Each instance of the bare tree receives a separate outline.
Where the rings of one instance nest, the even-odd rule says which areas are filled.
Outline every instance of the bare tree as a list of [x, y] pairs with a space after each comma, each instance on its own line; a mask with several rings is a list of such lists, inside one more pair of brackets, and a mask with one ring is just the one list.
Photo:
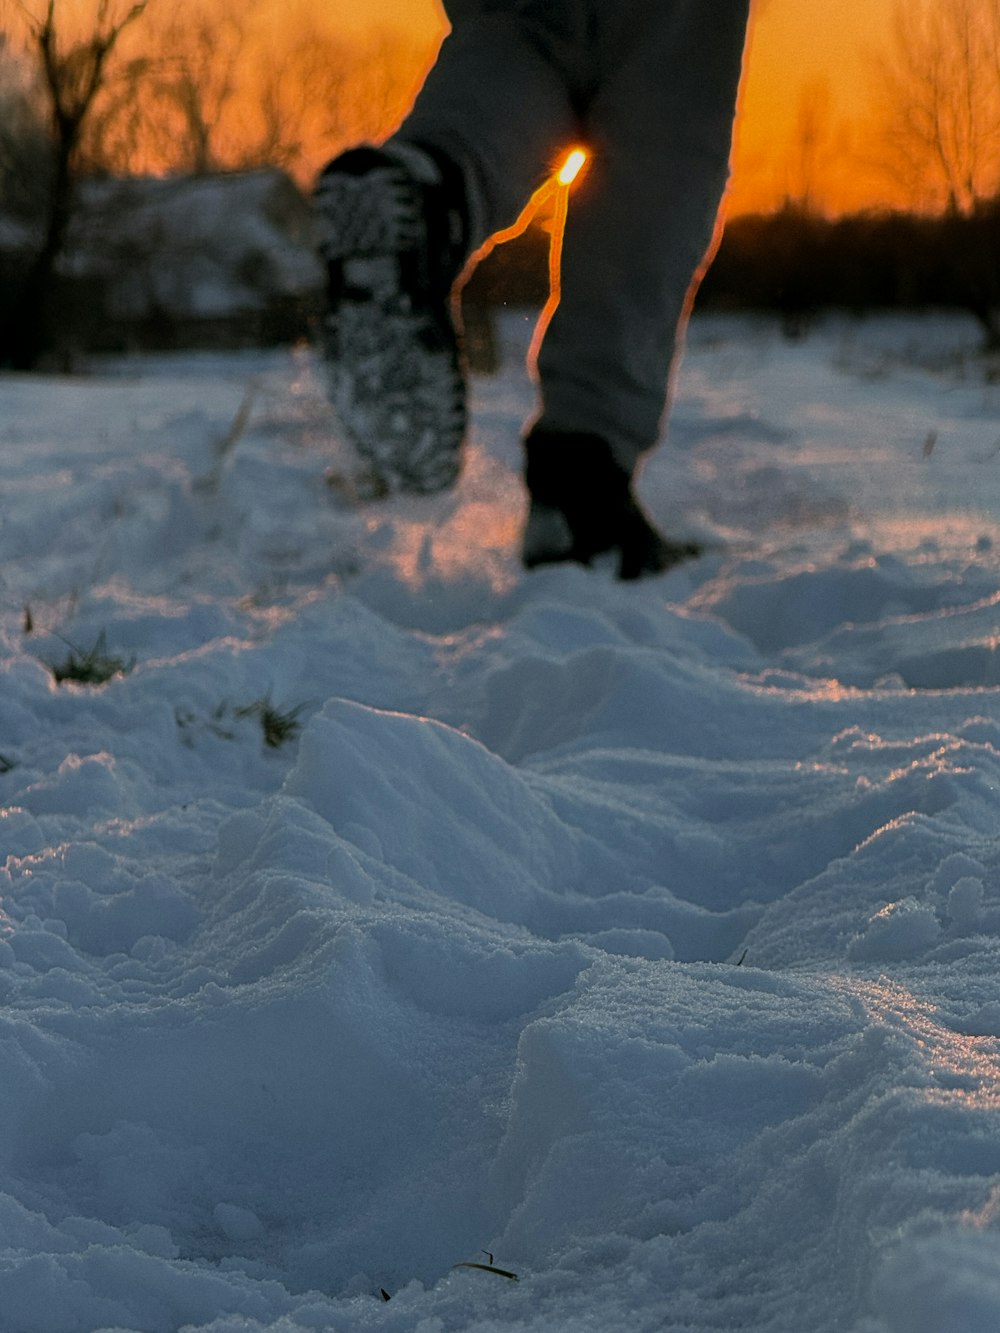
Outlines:
[[0, 364], [7, 363], [18, 369], [32, 369], [46, 347], [48, 308], [55, 268], [72, 215], [76, 160], [84, 128], [107, 75], [108, 67], [123, 32], [141, 17], [149, 0], [97, 0], [90, 27], [80, 35], [68, 36], [58, 0], [48, 0], [38, 11], [22, 5], [27, 27], [29, 47], [37, 59], [41, 82], [47, 102], [51, 141], [51, 182], [42, 243], [28, 269], [9, 318], [0, 329]]
[[226, 170], [268, 165], [283, 167], [305, 185], [331, 155], [363, 140], [381, 141], [399, 124], [411, 103], [430, 56], [397, 30], [376, 27], [366, 38], [346, 38], [319, 23], [311, 6], [290, 17], [283, 33], [279, 60], [272, 45], [259, 34], [249, 35], [234, 96], [219, 122], [219, 143]]
[[150, 80], [152, 60], [148, 53], [126, 54], [124, 42], [99, 97], [95, 101], [82, 132], [77, 151], [78, 172], [82, 176], [129, 175], [140, 160], [148, 137], [148, 127], [142, 110], [145, 92]]
[[335, 99], [328, 99], [327, 112], [330, 135], [339, 140], [337, 148], [363, 141], [381, 141], [397, 128], [409, 109], [428, 67], [430, 54], [395, 29], [377, 28], [354, 50], [352, 63]]
[[829, 80], [821, 76], [808, 81], [800, 91], [794, 132], [789, 159], [786, 197], [788, 205], [805, 214], [812, 214], [820, 210], [819, 183], [823, 178], [825, 165], [829, 155], [833, 102]]
[[275, 29], [273, 11], [253, 0], [173, 0], [170, 9], [160, 8], [142, 24], [142, 44], [116, 63], [116, 79], [110, 80], [88, 125], [81, 152], [91, 170], [198, 173], [279, 165], [305, 185], [328, 157], [350, 143], [384, 137], [403, 117], [431, 55], [397, 30], [377, 28], [365, 38], [343, 36], [312, 3], [289, 4], [283, 11], [281, 28]]
[[291, 19], [283, 34], [280, 60], [275, 58], [273, 46], [258, 37], [248, 49], [240, 98], [229, 123], [227, 141], [228, 165], [239, 168], [280, 167], [306, 184], [316, 170], [316, 158], [324, 156], [330, 141], [330, 109], [343, 105], [352, 77], [356, 55], [353, 44], [321, 27], [312, 11]]
[[6, 35], [0, 30], [0, 207], [6, 215], [27, 221], [35, 220], [41, 215], [48, 192], [48, 173], [49, 139], [37, 83], [23, 55], [13, 49]]
[[893, 46], [878, 57], [876, 102], [883, 169], [907, 190], [912, 206], [968, 215], [1000, 190], [1000, 0], [896, 0]]
[[135, 33], [123, 46], [89, 118], [78, 150], [82, 166], [89, 174], [140, 174], [145, 171], [205, 174], [230, 166], [227, 137], [233, 103], [246, 81], [246, 49], [255, 0], [174, 0], [169, 7], [160, 6], [148, 14], [141, 28], [141, 43]]
[[936, 266], [957, 304], [965, 307], [981, 325], [987, 350], [1000, 349], [1000, 273], [994, 240], [1000, 213], [1000, 0], [896, 0], [894, 46], [882, 56], [877, 68], [883, 167], [905, 188], [912, 207], [944, 215], [931, 234]]
[[161, 133], [169, 136], [175, 151], [173, 169], [202, 175], [232, 164], [226, 138], [231, 106], [239, 91], [247, 41], [247, 5], [238, 7], [229, 0], [215, 0], [211, 5], [199, 4], [172, 8], [166, 21], [156, 32], [157, 48], [152, 77], [144, 93], [153, 108]]

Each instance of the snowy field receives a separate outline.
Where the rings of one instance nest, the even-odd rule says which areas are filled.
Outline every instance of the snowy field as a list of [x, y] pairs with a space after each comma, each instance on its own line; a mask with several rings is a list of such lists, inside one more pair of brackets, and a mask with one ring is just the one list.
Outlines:
[[0, 378], [0, 1328], [3, 1333], [227, 1333], [758, 1330], [770, 1333], [985, 1333], [1000, 1317], [1000, 391], [970, 354], [977, 333], [962, 320], [830, 322], [791, 344], [769, 322], [703, 316], [693, 323], [670, 436], [642, 477], [647, 505], [673, 535], [707, 540], [704, 559], [637, 586], [615, 584], [607, 569], [519, 570], [518, 428], [532, 397], [519, 363], [529, 324], [507, 317], [507, 368], [474, 386], [474, 432], [462, 485], [449, 497], [376, 503], [354, 493], [347, 451], [331, 436], [316, 366], [306, 351], [106, 362], [88, 379]]

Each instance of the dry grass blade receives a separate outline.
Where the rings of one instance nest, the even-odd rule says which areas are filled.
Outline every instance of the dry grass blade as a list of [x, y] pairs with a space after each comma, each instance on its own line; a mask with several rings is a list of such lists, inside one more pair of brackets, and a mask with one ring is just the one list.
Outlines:
[[486, 1255], [488, 1262], [484, 1264], [476, 1261], [465, 1261], [452, 1265], [453, 1269], [462, 1268], [478, 1270], [488, 1272], [512, 1281], [518, 1281], [518, 1275], [512, 1271], [500, 1268], [494, 1265], [492, 1252], [481, 1251]]
[[256, 717], [260, 723], [265, 744], [270, 748], [276, 749], [294, 738], [302, 727], [298, 719], [307, 704], [301, 704], [293, 708], [283, 711], [272, 704], [268, 695], [234, 711], [237, 718]]
[[90, 650], [83, 650], [65, 639], [70, 651], [62, 663], [48, 663], [57, 684], [68, 682], [90, 685], [102, 685], [116, 676], [128, 674], [135, 666], [136, 658], [127, 659], [111, 654], [107, 650], [105, 634], [103, 630]]
[[251, 382], [247, 388], [239, 407], [226, 433], [215, 445], [216, 461], [209, 472], [193, 481], [192, 486], [196, 492], [211, 494], [217, 491], [222, 477], [222, 471], [225, 461], [245, 432], [257, 396], [258, 386], [256, 382]]

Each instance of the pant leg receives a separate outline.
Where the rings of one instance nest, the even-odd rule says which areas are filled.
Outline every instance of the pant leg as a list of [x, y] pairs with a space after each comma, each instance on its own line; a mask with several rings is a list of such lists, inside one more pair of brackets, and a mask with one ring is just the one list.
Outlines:
[[584, 114], [584, 136], [593, 153], [590, 168], [571, 201], [562, 254], [561, 299], [540, 349], [537, 366], [542, 401], [540, 423], [551, 428], [594, 432], [608, 438], [619, 462], [631, 471], [642, 453], [656, 443], [667, 404], [669, 382], [696, 276], [711, 246], [728, 174], [733, 123], [750, 0], [617, 0], [596, 28], [601, 60], [597, 89]]
[[[464, 168], [469, 183], [472, 231], [469, 249], [474, 249], [493, 232], [511, 224], [557, 163], [560, 151], [580, 134], [565, 67], [582, 44], [531, 20], [531, 0], [481, 0], [480, 5], [467, 2], [454, 12], [454, 26], [408, 117], [396, 137], [440, 149]], [[576, 0], [547, 0], [552, 14], [582, 9]]]

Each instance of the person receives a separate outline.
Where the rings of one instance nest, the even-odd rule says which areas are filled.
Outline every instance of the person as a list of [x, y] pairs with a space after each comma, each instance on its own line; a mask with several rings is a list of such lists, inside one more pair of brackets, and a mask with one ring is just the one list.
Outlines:
[[459, 472], [466, 421], [465, 387], [451, 295], [467, 261], [490, 235], [511, 223], [569, 146], [584, 145], [589, 168], [574, 194], [563, 241], [560, 298], [537, 355], [538, 410], [524, 437], [524, 477], [530, 501], [521, 554], [526, 567], [566, 560], [587, 564], [610, 551], [622, 579], [660, 572], [697, 550], [659, 534], [637, 500], [634, 487], [639, 463], [659, 439], [693, 292], [712, 248], [726, 182], [751, 0], [445, 0], [452, 29], [405, 122], [384, 145], [352, 148], [323, 168], [314, 195], [320, 251], [329, 272], [324, 341], [333, 404], [355, 445], [389, 489], [431, 493], [453, 484]]

